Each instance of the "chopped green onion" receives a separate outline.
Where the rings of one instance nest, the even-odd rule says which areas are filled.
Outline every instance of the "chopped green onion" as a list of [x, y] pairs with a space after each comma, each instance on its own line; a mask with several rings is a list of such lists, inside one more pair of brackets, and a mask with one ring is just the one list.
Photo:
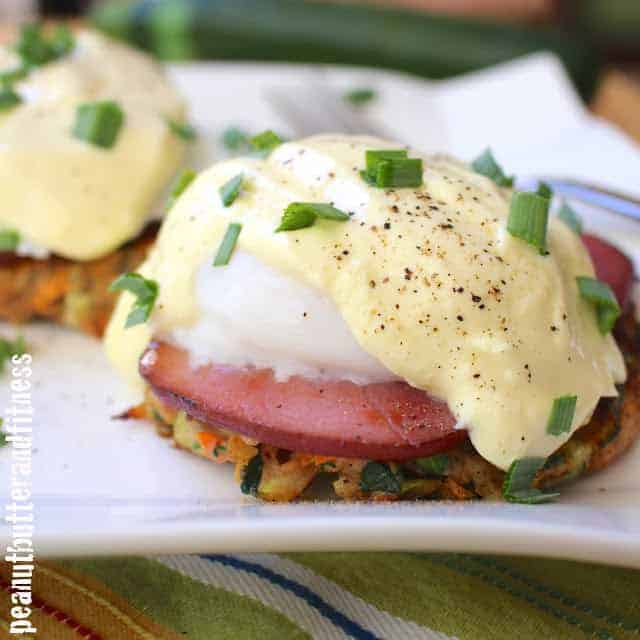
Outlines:
[[42, 26], [39, 24], [27, 24], [22, 27], [19, 39], [15, 46], [16, 53], [20, 56], [23, 64], [30, 66], [39, 66], [51, 61], [53, 53], [49, 44], [42, 33]]
[[514, 182], [514, 177], [505, 175], [500, 165], [494, 159], [491, 149], [487, 148], [480, 156], [473, 161], [471, 165], [474, 171], [487, 177], [501, 187], [512, 187]]
[[227, 265], [234, 250], [243, 225], [236, 223], [230, 223], [228, 226], [222, 241], [219, 247], [213, 263], [214, 267]]
[[27, 352], [27, 348], [23, 336], [19, 335], [13, 340], [0, 337], [0, 372], [4, 371], [6, 362], [10, 361], [13, 356], [20, 356]]
[[225, 183], [219, 190], [222, 202], [225, 207], [229, 207], [236, 199], [241, 191], [243, 180], [243, 174], [240, 173]]
[[43, 33], [41, 24], [28, 24], [23, 27], [18, 41], [15, 47], [16, 52], [20, 57], [24, 66], [29, 67], [37, 67], [53, 61], [69, 53], [74, 48], [74, 39], [70, 30], [64, 25], [59, 26], [50, 38]]
[[15, 68], [5, 71], [0, 72], [0, 83], [10, 86], [26, 77], [28, 73], [28, 69], [23, 66], [19, 66]]
[[307, 208], [313, 211], [319, 218], [336, 221], [345, 221], [349, 220], [349, 215], [341, 210], [336, 208], [330, 204], [322, 203], [293, 203], [289, 206], [297, 210]]
[[0, 432], [0, 448], [5, 447], [8, 443], [7, 434], [3, 432]]
[[318, 217], [313, 211], [306, 209], [292, 210], [290, 205], [285, 211], [281, 219], [280, 225], [276, 228], [275, 232], [292, 231], [310, 227], [313, 226]]
[[14, 251], [20, 243], [20, 235], [17, 231], [10, 229], [0, 230], [0, 252], [7, 252]]
[[167, 119], [167, 122], [172, 132], [177, 136], [186, 141], [191, 141], [197, 138], [197, 132], [195, 128], [188, 123], [181, 122], [171, 119]]
[[547, 427], [547, 433], [556, 436], [570, 432], [576, 408], [577, 400], [577, 396], [573, 395], [567, 395], [555, 399], [553, 403], [551, 413], [548, 420]]
[[9, 110], [20, 104], [22, 102], [22, 98], [9, 86], [4, 86], [0, 91], [0, 112]]
[[513, 461], [505, 477], [503, 488], [503, 496], [508, 502], [527, 504], [537, 504], [549, 501], [559, 496], [559, 493], [548, 492], [544, 492], [533, 486], [534, 479], [538, 471], [545, 465], [545, 458], [524, 458]]
[[420, 470], [430, 475], [440, 476], [445, 475], [450, 463], [449, 456], [445, 454], [439, 454], [428, 457], [416, 459], [414, 462]]
[[557, 214], [559, 218], [577, 234], [581, 236], [583, 229], [582, 221], [573, 208], [569, 206], [565, 201], [561, 207]]
[[124, 121], [124, 113], [117, 103], [113, 101], [101, 101], [90, 103], [85, 103], [78, 106], [76, 110], [76, 118], [73, 133], [74, 137], [102, 148], [111, 148], [115, 143]]
[[379, 163], [376, 179], [376, 186], [380, 188], [391, 188], [418, 187], [422, 185], [423, 181], [423, 163], [422, 159], [408, 159], [386, 160]]
[[73, 50], [75, 43], [74, 37], [70, 29], [66, 25], [62, 24], [57, 27], [49, 41], [49, 45], [53, 54], [56, 59], [68, 54]]
[[538, 249], [542, 255], [546, 253], [546, 240], [550, 200], [530, 192], [515, 192], [512, 196], [507, 228], [510, 234], [525, 241]]
[[251, 459], [245, 468], [241, 485], [241, 489], [242, 493], [257, 496], [258, 491], [262, 476], [263, 466], [263, 460], [261, 455], [259, 452]]
[[380, 462], [371, 461], [366, 464], [361, 473], [360, 482], [360, 487], [363, 492], [368, 493], [378, 492], [394, 494], [400, 494], [402, 487], [402, 477], [398, 474], [394, 473], [388, 465]]
[[546, 183], [540, 180], [536, 193], [540, 196], [545, 198], [551, 200], [553, 196], [553, 191], [550, 186]]
[[196, 172], [190, 169], [184, 169], [173, 182], [168, 200], [166, 206], [167, 210], [173, 207], [173, 206], [177, 200], [197, 176]]
[[360, 106], [368, 103], [376, 97], [376, 93], [373, 89], [369, 88], [359, 88], [352, 90], [345, 93], [344, 98], [346, 101], [356, 106]]
[[610, 333], [621, 313], [621, 309], [612, 290], [609, 285], [594, 278], [582, 276], [576, 278], [579, 291], [582, 297], [595, 305], [596, 309], [598, 326], [600, 331], [603, 335]]
[[131, 311], [127, 317], [125, 324], [125, 329], [146, 322], [150, 316], [156, 301], [158, 294], [159, 288], [156, 281], [147, 279], [137, 273], [126, 273], [118, 277], [110, 286], [110, 291], [128, 291], [134, 295], [136, 299]]
[[366, 182], [371, 186], [375, 187], [376, 186], [376, 176], [374, 175], [369, 174], [366, 170], [361, 170], [359, 173], [362, 179]]
[[277, 134], [270, 130], [267, 130], [251, 138], [249, 141], [254, 150], [265, 156], [283, 143], [283, 141]]
[[247, 133], [235, 127], [230, 127], [223, 132], [222, 139], [222, 143], [228, 150], [235, 151], [249, 146], [249, 137]]
[[275, 232], [288, 231], [292, 231], [313, 226], [317, 218], [321, 218], [336, 221], [345, 221], [349, 220], [349, 215], [329, 204], [323, 203], [313, 203], [295, 202], [290, 204], [284, 212], [280, 224]]
[[366, 150], [366, 168], [361, 174], [362, 178], [371, 185], [381, 188], [408, 187], [417, 187], [422, 185], [423, 177], [423, 170], [422, 159], [410, 159], [406, 150]]
[[385, 160], [407, 159], [408, 153], [406, 149], [392, 150], [382, 149], [384, 150], [367, 150], [365, 153], [365, 164], [367, 173], [376, 176], [378, 163]]

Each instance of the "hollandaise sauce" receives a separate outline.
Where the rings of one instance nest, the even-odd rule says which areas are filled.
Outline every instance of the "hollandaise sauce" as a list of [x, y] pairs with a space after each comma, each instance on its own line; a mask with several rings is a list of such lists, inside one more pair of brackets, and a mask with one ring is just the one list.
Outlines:
[[137, 235], [148, 221], [160, 192], [181, 163], [185, 145], [181, 135], [184, 112], [183, 102], [162, 71], [148, 56], [89, 31], [82, 31], [69, 38], [64, 50], [43, 58], [41, 54], [49, 45], [40, 32], [31, 27], [16, 45], [0, 51], [0, 71], [5, 79], [4, 100], [0, 106], [0, 182], [3, 194], [0, 229], [19, 234], [18, 253], [44, 257], [50, 253], [77, 260], [88, 260], [103, 256]]
[[[601, 396], [616, 396], [616, 386], [626, 375], [622, 356], [611, 335], [601, 330], [593, 300], [582, 294], [577, 278], [594, 279], [593, 265], [579, 235], [560, 219], [550, 218], [544, 237], [512, 217], [513, 190], [453, 159], [404, 150], [392, 167], [367, 167], [367, 151], [400, 150], [399, 146], [378, 139], [328, 135], [280, 145], [266, 158], [231, 159], [200, 173], [181, 194], [166, 219], [155, 249], [139, 274], [158, 285], [157, 299], [147, 322], [124, 328], [135, 298], [124, 293], [107, 335], [109, 357], [133, 380], [140, 355], [154, 334], [187, 347], [197, 361], [272, 367], [282, 380], [292, 374], [311, 375], [303, 360], [315, 348], [298, 341], [298, 332], [318, 346], [325, 360], [317, 375], [327, 375], [332, 362], [339, 362], [338, 374], [353, 380], [402, 380], [446, 402], [459, 427], [467, 430], [479, 454], [504, 470], [516, 459], [548, 456], [589, 419]], [[306, 296], [315, 305], [326, 322], [317, 323], [289, 305]], [[219, 340], [199, 330], [215, 325]], [[540, 202], [519, 198], [526, 210]], [[265, 348], [276, 341], [269, 363]], [[216, 260], [223, 244], [224, 260]]]

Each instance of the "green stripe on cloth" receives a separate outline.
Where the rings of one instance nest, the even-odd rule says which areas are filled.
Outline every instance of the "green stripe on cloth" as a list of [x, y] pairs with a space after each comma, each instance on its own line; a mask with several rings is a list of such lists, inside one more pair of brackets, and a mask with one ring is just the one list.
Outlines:
[[394, 640], [398, 637], [458, 638], [462, 640], [537, 640], [544, 638], [568, 640], [637, 640], [640, 636], [640, 572], [554, 560], [451, 554], [397, 553], [313, 553], [200, 556], [165, 556], [154, 559], [133, 558], [61, 561], [62, 565], [98, 580], [155, 622], [183, 635], [188, 640], [251, 638], [286, 640], [313, 637], [321, 640], [328, 637], [387, 638]]
[[156, 622], [184, 635], [189, 640], [235, 640], [239, 639], [274, 640], [302, 640], [310, 637], [284, 616], [254, 600], [203, 584], [169, 569], [156, 562], [140, 558], [110, 558], [57, 561], [61, 565], [89, 575], [102, 582]]
[[[454, 554], [362, 553], [286, 554], [290, 559], [331, 580], [377, 607], [394, 615], [466, 640], [501, 640], [550, 638], [575, 639], [595, 638], [638, 639], [638, 634], [634, 633], [640, 589], [640, 572], [557, 561], [478, 557]], [[615, 608], [611, 603], [610, 593], [617, 593]]]
[[640, 571], [618, 568], [614, 569], [604, 566], [540, 559], [533, 561], [528, 559], [510, 558], [505, 562], [505, 558], [486, 558], [485, 560], [496, 564], [502, 571], [509, 570], [520, 580], [524, 579], [542, 589], [555, 590], [573, 602], [575, 607], [588, 609], [595, 618], [604, 618], [623, 629], [634, 631], [640, 636]]

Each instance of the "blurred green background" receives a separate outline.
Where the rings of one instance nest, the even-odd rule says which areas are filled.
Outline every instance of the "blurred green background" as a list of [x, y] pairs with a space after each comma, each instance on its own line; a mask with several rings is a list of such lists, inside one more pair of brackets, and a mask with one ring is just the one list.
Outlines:
[[[635, 69], [640, 63], [640, 0], [329, 0], [39, 0], [33, 0], [31, 11], [44, 16], [88, 16], [101, 29], [154, 52], [164, 59], [227, 59], [338, 63], [375, 66], [404, 70], [435, 79], [477, 69], [538, 50], [551, 50], [561, 57], [582, 96], [587, 100], [592, 96], [604, 65], [614, 63]], [[22, 13], [29, 3], [22, 0], [4, 0], [5, 6], [20, 5]]]

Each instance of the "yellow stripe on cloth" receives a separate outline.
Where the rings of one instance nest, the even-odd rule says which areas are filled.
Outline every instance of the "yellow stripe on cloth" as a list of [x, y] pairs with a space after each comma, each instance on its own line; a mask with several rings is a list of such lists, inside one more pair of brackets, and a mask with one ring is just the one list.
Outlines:
[[[39, 629], [38, 637], [50, 640], [79, 640], [83, 638], [94, 640], [180, 640], [181, 636], [157, 624], [130, 605], [122, 598], [93, 578], [45, 561], [39, 561], [34, 575], [33, 589], [32, 622]], [[4, 562], [0, 567], [0, 577], [5, 585], [11, 581], [11, 567]], [[6, 622], [9, 618], [10, 598], [4, 598], [0, 616]], [[16, 638], [5, 629], [0, 637]]]

